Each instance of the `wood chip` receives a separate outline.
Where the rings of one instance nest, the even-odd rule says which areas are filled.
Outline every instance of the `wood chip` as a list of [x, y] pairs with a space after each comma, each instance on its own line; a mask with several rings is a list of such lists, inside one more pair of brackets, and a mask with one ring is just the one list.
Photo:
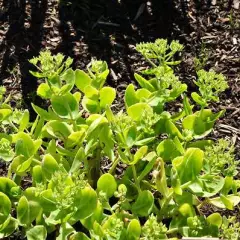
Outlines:
[[219, 124], [219, 128], [221, 129], [222, 128], [229, 131], [234, 132], [236, 134], [240, 134], [240, 130], [236, 128], [229, 125], [223, 124]]
[[237, 42], [237, 39], [234, 37], [231, 39], [233, 40], [233, 44], [235, 45], [239, 44]]
[[141, 16], [145, 9], [146, 4], [144, 3], [142, 3], [138, 9], [137, 13], [134, 19], [135, 22], [140, 16]]
[[233, 5], [233, 6], [235, 9], [239, 9], [240, 3], [240, 1], [238, 0], [234, 0]]
[[98, 21], [98, 24], [101, 25], [111, 26], [116, 27], [120, 27], [120, 24], [108, 22], [100, 21]]
[[111, 75], [116, 82], [118, 78], [113, 69], [112, 68], [110, 69]]
[[211, 4], [212, 2], [212, 5], [216, 5], [217, 1], [218, 0], [212, 0]]

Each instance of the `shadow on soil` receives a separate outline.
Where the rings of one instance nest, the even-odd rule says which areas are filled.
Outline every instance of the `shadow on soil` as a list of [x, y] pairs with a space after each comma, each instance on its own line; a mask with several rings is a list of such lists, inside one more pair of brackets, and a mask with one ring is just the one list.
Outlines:
[[[130, 51], [129, 46], [142, 41], [152, 41], [157, 38], [179, 39], [181, 41], [180, 33], [188, 34], [190, 31], [190, 26], [188, 22], [186, 2], [182, 0], [175, 1], [171, 0], [151, 0], [147, 1], [141, 0], [79, 0], [63, 0], [59, 7], [59, 16], [60, 23], [59, 30], [62, 40], [58, 47], [52, 52], [61, 52], [81, 61], [89, 62], [91, 55], [99, 59], [106, 60], [115, 71], [123, 73], [123, 77], [132, 75], [128, 56]], [[28, 73], [32, 67], [28, 60], [37, 55], [42, 48], [43, 32], [43, 26], [46, 16], [47, 7], [48, 5], [47, 0], [29, 0], [27, 5], [26, 0], [3, 0], [4, 13], [1, 17], [6, 24], [7, 21], [9, 27], [5, 37], [5, 40], [0, 47], [1, 52], [3, 52], [3, 61], [0, 70], [1, 81], [9, 76], [8, 69], [13, 69], [18, 63], [21, 79], [21, 84], [23, 95], [23, 101], [29, 108], [30, 102], [34, 100], [28, 96], [35, 92], [37, 85], [37, 80]], [[76, 55], [74, 48], [76, 43], [82, 40], [87, 46], [87, 53]], [[118, 65], [111, 66], [112, 55], [120, 60]], [[65, 4], [71, 1], [71, 5]], [[172, 29], [178, 29], [175, 33]]]
[[2, 16], [2, 20], [8, 23], [8, 28], [7, 32], [5, 36], [5, 41], [0, 47], [1, 52], [3, 52], [3, 58], [0, 75], [1, 76], [0, 81], [2, 82], [3, 78], [7, 78], [9, 74], [9, 69], [14, 69], [18, 63], [21, 79], [21, 85], [23, 97], [23, 102], [28, 108], [33, 98], [28, 95], [36, 91], [37, 83], [36, 79], [28, 72], [32, 69], [31, 64], [27, 61], [34, 56], [38, 55], [42, 47], [41, 43], [42, 39], [43, 25], [47, 8], [47, 1], [41, 1], [35, 0], [29, 2], [30, 6], [26, 4], [26, 0], [10, 0], [4, 0], [3, 3], [4, 15]]

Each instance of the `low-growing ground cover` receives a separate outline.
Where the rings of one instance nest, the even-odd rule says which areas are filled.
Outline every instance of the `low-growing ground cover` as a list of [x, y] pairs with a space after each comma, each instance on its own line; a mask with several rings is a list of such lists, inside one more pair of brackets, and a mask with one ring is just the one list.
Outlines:
[[[180, 63], [179, 53], [183, 50], [183, 46], [177, 41], [168, 42], [158, 38], [155, 42], [141, 43], [135, 47], [148, 63], [148, 68], [134, 73], [138, 88], [131, 84], [127, 86], [124, 96], [124, 109], [112, 112], [112, 105], [116, 97], [116, 90], [106, 85], [106, 80], [110, 71], [106, 62], [93, 59], [89, 64], [86, 71], [71, 68], [72, 58], [66, 58], [61, 54], [53, 55], [48, 51], [44, 51], [30, 61], [35, 67], [31, 74], [42, 81], [37, 89], [37, 95], [43, 99], [48, 107], [44, 109], [32, 103], [32, 107], [37, 116], [32, 122], [28, 110], [21, 110], [10, 107], [11, 95], [5, 97], [5, 88], [1, 86], [1, 101], [0, 118], [1, 122], [0, 157], [7, 163], [8, 175], [0, 178], [0, 237], [17, 236], [29, 239], [103, 239], [178, 239], [183, 236], [200, 237], [218, 237], [224, 239], [238, 239], [240, 232], [238, 216], [231, 216], [222, 210], [234, 211], [240, 202], [239, 190], [240, 183], [237, 178], [239, 163], [234, 156], [234, 148], [231, 142], [223, 139], [215, 141], [208, 138], [214, 127], [215, 122], [224, 115], [225, 110], [215, 112], [211, 110], [210, 103], [219, 101], [219, 94], [227, 89], [228, 85], [224, 76], [213, 71], [198, 70], [195, 83], [198, 90], [189, 94], [187, 84], [181, 82], [172, 68]], [[166, 106], [176, 101], [181, 104], [177, 112], [167, 111]], [[205, 206], [213, 208], [216, 212], [204, 214]], [[117, 168], [121, 168], [121, 175], [117, 174]], [[22, 183], [27, 180], [27, 184]]]
[[[0, 81], [6, 88], [1, 88], [1, 151], [0, 170], [4, 207], [0, 207], [1, 235], [13, 232], [5, 239], [44, 238], [47, 231], [47, 239], [66, 238], [68, 229], [73, 239], [84, 239], [84, 235], [80, 233], [73, 236], [75, 230], [97, 239], [97, 235], [110, 239], [139, 239], [151, 239], [149, 233], [156, 232], [152, 239], [179, 237], [185, 235], [218, 234], [226, 239], [238, 239], [239, 205], [233, 206], [239, 182], [230, 180], [232, 175], [235, 181], [240, 177], [238, 167], [240, 134], [239, 129], [240, 112], [239, 107], [240, 92], [239, 83], [240, 12], [238, 0], [207, 1], [157, 0], [65, 0], [57, 1], [19, 0], [4, 1], [0, 2]], [[70, 215], [62, 221], [61, 214], [75, 213], [76, 195], [82, 195], [76, 185], [85, 191], [87, 187], [97, 198], [97, 206], [101, 203], [105, 215], [88, 213], [102, 226], [90, 226], [82, 216], [76, 221]], [[196, 177], [195, 192], [191, 183], [176, 183], [182, 173], [176, 172], [178, 161], [182, 162], [189, 148], [204, 150], [201, 172]], [[167, 38], [169, 45], [174, 38], [184, 44], [184, 49], [176, 52], [173, 61], [181, 60], [180, 65], [164, 57], [158, 58], [159, 62], [148, 53], [146, 49], [156, 48], [153, 43], [158, 38]], [[155, 200], [148, 216], [143, 216], [133, 208], [139, 206], [138, 196], [147, 199], [151, 195]], [[49, 189], [54, 193], [53, 202], [61, 212], [56, 218], [56, 209], [48, 209], [43, 192]], [[39, 55], [42, 49], [42, 65], [37, 64], [45, 72], [32, 74], [37, 68], [28, 60]], [[64, 56], [58, 55], [53, 61], [46, 48], [54, 54], [61, 52], [70, 57], [63, 69], [57, 69]], [[49, 154], [57, 161], [56, 174], [46, 172]], [[119, 190], [110, 197], [99, 185], [114, 185], [116, 180]], [[84, 133], [99, 116], [103, 115], [98, 127], [88, 136]], [[106, 78], [98, 82], [85, 80], [86, 90], [78, 82], [86, 77], [82, 70], [92, 79]], [[50, 66], [62, 77], [57, 83], [51, 76], [53, 72], [48, 72]], [[42, 178], [36, 183], [33, 169], [42, 172]], [[165, 43], [162, 39], [156, 43], [160, 54]], [[167, 190], [161, 189], [164, 179], [159, 179], [165, 172]], [[153, 64], [171, 66], [174, 74], [169, 69], [157, 68]], [[220, 198], [223, 203], [209, 203], [209, 199]], [[115, 179], [105, 175], [98, 185], [99, 176], [109, 172]], [[21, 207], [30, 218], [21, 219]], [[66, 104], [69, 100], [73, 114], [65, 115], [69, 110]], [[216, 122], [208, 114], [217, 114], [221, 115]], [[191, 144], [202, 139], [205, 147]], [[135, 236], [129, 236], [132, 226], [137, 230]], [[172, 49], [181, 50], [181, 46], [173, 42]], [[27, 143], [36, 147], [35, 151], [24, 147]], [[69, 90], [79, 104], [78, 112], [74, 99], [68, 94]], [[133, 117], [139, 110], [142, 121]], [[138, 45], [136, 50], [136, 44], [147, 41], [153, 44]], [[228, 195], [225, 188], [228, 184], [232, 186]], [[210, 69], [225, 75], [208, 73]], [[218, 214], [210, 216], [216, 212], [225, 217], [222, 222]], [[86, 159], [80, 166], [76, 159]], [[76, 155], [81, 145], [84, 149], [84, 156], [82, 150]], [[169, 118], [180, 132], [175, 131]], [[60, 113], [55, 111], [64, 103]], [[95, 57], [104, 61], [90, 61]], [[205, 137], [197, 135], [204, 130]], [[179, 149], [178, 138], [184, 150]], [[226, 86], [225, 76], [229, 87], [223, 92]], [[57, 97], [52, 100], [52, 90]], [[52, 123], [64, 120], [64, 124]], [[14, 185], [4, 177], [12, 179]], [[204, 215], [208, 220], [196, 216]], [[49, 114], [44, 113], [50, 106]], [[207, 120], [206, 125], [199, 120]], [[72, 173], [81, 168], [80, 173]], [[111, 230], [110, 225], [118, 225]], [[215, 222], [218, 228], [210, 225]], [[161, 84], [154, 82], [155, 77]], [[202, 119], [202, 113], [208, 117]], [[192, 129], [188, 128], [192, 120]], [[44, 206], [44, 211], [37, 216]], [[173, 199], [166, 200], [167, 195]], [[185, 209], [189, 214], [184, 216]], [[161, 91], [153, 94], [156, 89]], [[10, 206], [5, 194], [10, 200]], [[142, 107], [147, 111], [141, 112]], [[78, 122], [71, 121], [72, 117]], [[10, 216], [8, 211], [11, 204]], [[92, 159], [101, 159], [96, 162]]]

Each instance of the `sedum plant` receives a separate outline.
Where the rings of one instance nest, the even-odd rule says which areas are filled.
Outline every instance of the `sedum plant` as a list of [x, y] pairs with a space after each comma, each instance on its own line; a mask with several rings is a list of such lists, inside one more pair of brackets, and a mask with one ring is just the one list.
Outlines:
[[[102, 61], [92, 60], [86, 71], [74, 70], [70, 67], [72, 60], [60, 54], [53, 56], [47, 51], [41, 53], [39, 57], [30, 60], [39, 71], [31, 73], [44, 81], [38, 87], [37, 94], [45, 100], [48, 107], [44, 109], [32, 104], [37, 116], [34, 122], [30, 122], [28, 111], [12, 109], [9, 103], [10, 97], [5, 98], [5, 87], [0, 87], [0, 119], [1, 123], [0, 146], [0, 159], [8, 163], [8, 175], [0, 177], [0, 239], [19, 232], [29, 240], [46, 239], [50, 234], [56, 239], [85, 240], [89, 239], [96, 240], [125, 239], [129, 240], [162, 239], [177, 239], [181, 237], [218, 237], [236, 239], [240, 228], [235, 220], [222, 217], [218, 212], [205, 216], [202, 209], [210, 205], [220, 209], [234, 210], [240, 202], [239, 181], [235, 177], [239, 169], [239, 164], [234, 158], [234, 149], [228, 141], [220, 140], [215, 143], [207, 138], [211, 132], [217, 119], [223, 115], [224, 111], [214, 113], [211, 109], [207, 108], [210, 101], [218, 101], [218, 95], [226, 88], [227, 84], [223, 76], [212, 72], [199, 72], [199, 78], [196, 82], [200, 93], [192, 93], [192, 100], [186, 96], [187, 86], [175, 76], [172, 66], [178, 64], [175, 54], [183, 49], [182, 45], [174, 41], [168, 45], [166, 40], [159, 39], [154, 43], [140, 43], [136, 48], [150, 64], [148, 69], [134, 75], [140, 87], [136, 90], [132, 83], [127, 87], [124, 98], [126, 110], [116, 113], [111, 110], [111, 106], [116, 96], [116, 90], [105, 85], [109, 70], [106, 62]], [[173, 100], [182, 101], [182, 108], [178, 113], [168, 112], [164, 105]], [[25, 186], [22, 182], [28, 177], [32, 180]], [[115, 171], [121, 167], [121, 177]], [[110, 166], [103, 167], [103, 162], [108, 162]], [[229, 231], [229, 226], [233, 226], [234, 230]], [[217, 88], [220, 80], [222, 86]]]

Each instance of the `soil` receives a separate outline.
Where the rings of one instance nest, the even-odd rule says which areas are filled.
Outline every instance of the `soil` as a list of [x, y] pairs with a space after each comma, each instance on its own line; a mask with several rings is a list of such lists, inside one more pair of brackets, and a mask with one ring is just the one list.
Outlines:
[[[126, 0], [39, 0], [0, 0], [0, 83], [6, 86], [9, 93], [13, 93], [14, 101], [17, 106], [22, 106], [31, 109], [31, 102], [41, 104], [41, 100], [36, 96], [37, 80], [28, 73], [33, 68], [28, 60], [38, 55], [41, 50], [49, 49], [54, 53], [60, 52], [74, 59], [74, 68], [85, 69], [92, 57], [107, 61], [111, 71], [106, 84], [117, 88], [118, 94], [115, 109], [123, 108], [123, 96], [126, 86], [131, 82], [135, 84], [133, 73], [148, 65], [135, 50], [135, 44], [144, 41], [153, 41], [157, 38], [165, 38], [169, 40], [178, 40], [185, 46], [182, 56], [183, 61], [176, 70], [177, 74], [183, 82], [187, 83], [190, 90], [194, 90], [193, 80], [197, 77], [193, 58], [197, 57], [203, 62], [203, 66], [207, 71], [211, 68], [227, 77], [230, 88], [220, 96], [221, 102], [212, 106], [214, 110], [226, 109], [225, 117], [218, 121], [212, 137], [216, 139], [220, 137], [230, 139], [236, 145], [236, 156], [239, 160], [240, 150], [240, 6], [239, 0]], [[0, 175], [5, 175], [5, 168], [0, 164]]]

